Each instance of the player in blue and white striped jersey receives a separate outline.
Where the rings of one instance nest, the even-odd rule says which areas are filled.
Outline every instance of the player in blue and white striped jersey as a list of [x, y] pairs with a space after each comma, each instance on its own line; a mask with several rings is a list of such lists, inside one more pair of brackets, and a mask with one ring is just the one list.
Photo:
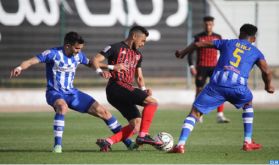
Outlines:
[[[46, 63], [46, 77], [47, 81], [46, 98], [48, 104], [53, 107], [55, 111], [54, 124], [54, 145], [53, 152], [60, 153], [62, 152], [62, 137], [64, 129], [65, 124], [64, 120], [64, 116], [70, 108], [81, 113], [87, 113], [93, 116], [99, 117], [104, 120], [108, 127], [115, 133], [119, 132], [121, 130], [121, 126], [118, 122], [116, 118], [106, 109], [101, 105], [92, 97], [85, 93], [78, 90], [79, 89], [74, 88], [73, 83], [77, 67], [80, 63], [91, 68], [91, 63], [84, 53], [80, 52], [84, 45], [84, 40], [78, 33], [74, 32], [70, 32], [65, 35], [64, 42], [64, 46], [50, 49], [43, 52], [34, 57], [22, 62], [18, 67], [14, 68], [11, 72], [11, 77], [16, 77], [20, 75], [23, 70], [25, 70], [31, 66], [40, 63]], [[133, 149], [136, 144], [129, 139], [123, 141], [129, 149]], [[105, 71], [100, 74], [103, 74], [103, 77], [110, 78], [110, 73]], [[119, 66], [115, 65], [113, 69], [117, 70]]]

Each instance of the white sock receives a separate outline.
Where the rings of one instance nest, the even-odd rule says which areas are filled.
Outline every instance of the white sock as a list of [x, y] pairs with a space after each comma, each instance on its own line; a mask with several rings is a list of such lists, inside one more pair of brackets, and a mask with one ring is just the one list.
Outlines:
[[218, 112], [217, 115], [219, 117], [224, 117], [224, 113], [222, 112]]

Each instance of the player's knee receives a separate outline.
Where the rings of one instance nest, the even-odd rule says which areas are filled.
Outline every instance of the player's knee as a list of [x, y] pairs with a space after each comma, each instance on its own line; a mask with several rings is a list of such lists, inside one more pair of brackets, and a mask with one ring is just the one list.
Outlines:
[[65, 115], [66, 114], [68, 110], [68, 106], [66, 102], [64, 101], [66, 100], [61, 99], [57, 99], [54, 104], [53, 107], [55, 109], [56, 113]]
[[68, 108], [67, 104], [59, 104], [55, 106], [55, 109], [56, 113], [65, 115], [67, 113], [68, 109]]
[[96, 102], [89, 108], [88, 113], [90, 114], [100, 118], [104, 120], [108, 120], [112, 116], [110, 112], [104, 107], [97, 102]]
[[154, 98], [150, 96], [148, 96], [144, 101], [145, 104], [158, 104], [157, 100]]
[[192, 107], [192, 109], [190, 113], [192, 115], [197, 119], [199, 119], [202, 115], [202, 113], [198, 111], [195, 107]]
[[106, 120], [110, 119], [112, 115], [111, 114], [107, 109], [102, 106], [101, 105], [101, 109], [100, 107], [96, 112], [97, 116], [100, 118], [104, 120]]

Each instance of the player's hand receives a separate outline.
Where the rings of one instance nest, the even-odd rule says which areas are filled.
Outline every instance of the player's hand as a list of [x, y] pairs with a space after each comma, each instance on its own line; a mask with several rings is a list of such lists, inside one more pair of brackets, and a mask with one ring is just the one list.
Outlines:
[[195, 67], [191, 67], [190, 70], [191, 74], [194, 76], [198, 75], [197, 74], [197, 71]]
[[265, 86], [265, 90], [269, 93], [274, 93], [275, 91], [275, 90], [274, 86], [270, 85], [271, 86]]
[[17, 67], [13, 69], [10, 74], [10, 78], [14, 77], [18, 77], [21, 73], [22, 69], [19, 67]]
[[106, 79], [109, 79], [111, 77], [111, 73], [107, 71], [102, 71], [104, 72], [99, 73], [100, 76]]
[[176, 58], [180, 58], [181, 54], [179, 50], [176, 50], [175, 53]]
[[175, 52], [175, 56], [180, 59], [183, 59], [185, 55], [183, 55], [181, 51], [177, 50]]
[[118, 64], [114, 65], [114, 66], [113, 70], [119, 72], [123, 70], [127, 70], [127, 67], [122, 63], [120, 64]]
[[149, 97], [150, 96], [152, 95], [152, 90], [150, 89], [146, 89], [145, 91]]

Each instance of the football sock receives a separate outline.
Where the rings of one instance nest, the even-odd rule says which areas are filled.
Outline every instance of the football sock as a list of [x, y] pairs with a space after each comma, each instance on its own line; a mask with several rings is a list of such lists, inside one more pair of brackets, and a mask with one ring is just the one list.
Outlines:
[[193, 116], [194, 115], [189, 114], [184, 121], [184, 124], [183, 124], [179, 139], [178, 144], [179, 145], [185, 145], [186, 142], [189, 136], [195, 125], [195, 123], [199, 120], [197, 119]]
[[[122, 127], [114, 116], [113, 115], [110, 119], [106, 120], [104, 120], [106, 124], [114, 134], [119, 132], [122, 128]], [[124, 139], [123, 142], [127, 147], [132, 143], [132, 140], [130, 139]]]
[[222, 113], [222, 115], [223, 117], [224, 105], [223, 103], [222, 105], [220, 105], [217, 109], [218, 114], [221, 113]]
[[112, 136], [106, 139], [110, 144], [114, 144], [130, 137], [135, 133], [133, 128], [129, 125], [128, 125], [124, 127], [118, 132]]
[[243, 118], [244, 130], [244, 141], [248, 143], [251, 143], [252, 141], [253, 123], [253, 121], [254, 113], [253, 108], [250, 104], [249, 106], [245, 106], [243, 109], [242, 120]]
[[64, 115], [56, 113], [54, 119], [54, 123], [53, 127], [54, 131], [54, 146], [57, 145], [62, 145], [62, 137], [64, 129], [64, 124], [65, 126], [64, 119]]
[[158, 105], [159, 104], [154, 103], [153, 104], [149, 104], [145, 105], [145, 106], [142, 113], [142, 118], [141, 125], [139, 133], [139, 137], [143, 137], [147, 134], [149, 133], [149, 129], [152, 122], [152, 120], [157, 109]]

